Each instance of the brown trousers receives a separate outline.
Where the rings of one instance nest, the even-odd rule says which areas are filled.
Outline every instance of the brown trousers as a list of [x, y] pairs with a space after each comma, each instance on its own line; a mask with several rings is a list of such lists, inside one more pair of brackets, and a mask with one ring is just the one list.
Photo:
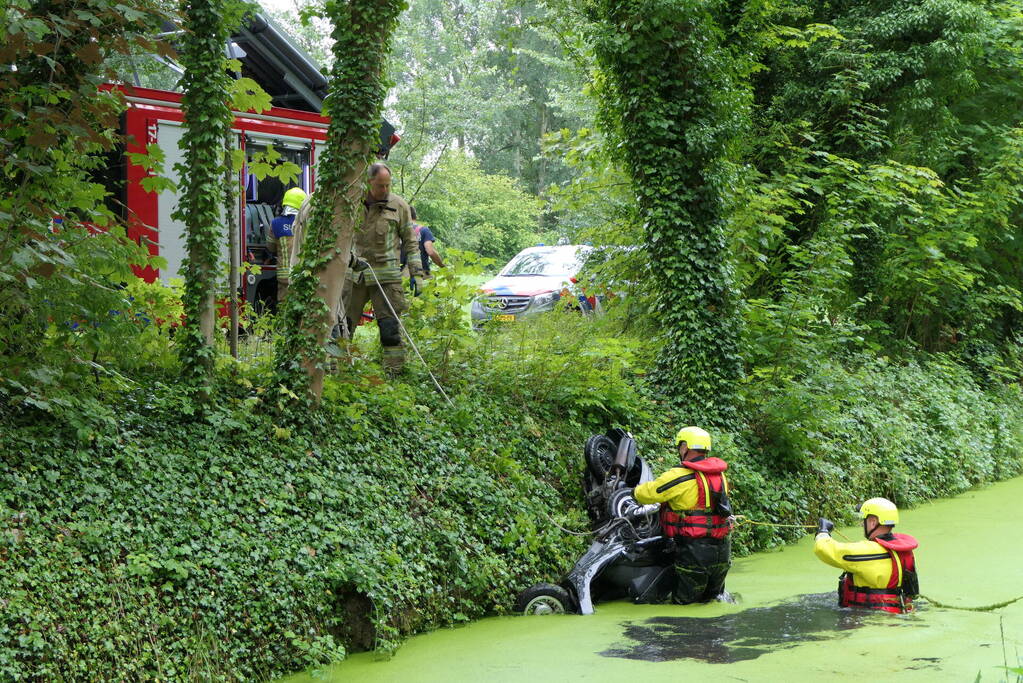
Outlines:
[[382, 359], [385, 369], [392, 371], [399, 371], [403, 368], [405, 360], [405, 351], [397, 318], [407, 311], [407, 303], [401, 282], [388, 282], [378, 285], [371, 275], [366, 274], [357, 281], [350, 279], [346, 280], [341, 297], [347, 323], [349, 337], [354, 333], [354, 328], [358, 324], [367, 301], [371, 302], [378, 327], [383, 355]]

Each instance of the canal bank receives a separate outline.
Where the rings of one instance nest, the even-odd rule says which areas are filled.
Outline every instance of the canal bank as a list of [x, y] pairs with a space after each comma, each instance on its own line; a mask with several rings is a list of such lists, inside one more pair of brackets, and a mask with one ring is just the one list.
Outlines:
[[[1023, 667], [1023, 600], [991, 612], [952, 609], [991, 605], [1023, 594], [1023, 546], [1019, 542], [1019, 520], [1023, 518], [1023, 477], [903, 511], [900, 530], [915, 536], [922, 542], [917, 554], [922, 593], [949, 607], [937, 607], [921, 599], [917, 613], [901, 616], [838, 610], [834, 598], [838, 571], [815, 560], [811, 537], [784, 548], [735, 560], [727, 587], [741, 598], [739, 605], [634, 605], [624, 602], [600, 604], [592, 616], [497, 617], [412, 638], [386, 661], [372, 653], [357, 654], [335, 667], [288, 678], [288, 683], [312, 681], [518, 681], [611, 680], [676, 681], [681, 677], [755, 681], [837, 680], [960, 681], [1006, 681], [1005, 664]], [[857, 526], [838, 530], [852, 539], [861, 533]]]

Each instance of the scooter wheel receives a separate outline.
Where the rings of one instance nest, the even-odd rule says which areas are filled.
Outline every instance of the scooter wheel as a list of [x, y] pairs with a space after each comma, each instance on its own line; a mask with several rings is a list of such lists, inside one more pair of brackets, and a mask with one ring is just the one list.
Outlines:
[[584, 455], [589, 468], [599, 482], [603, 482], [608, 471], [614, 463], [617, 452], [617, 447], [611, 439], [603, 435], [592, 435], [587, 441], [584, 447]]
[[638, 503], [632, 495], [632, 489], [628, 488], [621, 488], [611, 493], [608, 499], [608, 512], [611, 517], [624, 517], [633, 510], [639, 507]]
[[534, 615], [559, 614], [575, 612], [575, 605], [568, 591], [562, 587], [553, 584], [541, 583], [528, 588], [519, 594], [514, 607], [514, 611], [527, 616]]

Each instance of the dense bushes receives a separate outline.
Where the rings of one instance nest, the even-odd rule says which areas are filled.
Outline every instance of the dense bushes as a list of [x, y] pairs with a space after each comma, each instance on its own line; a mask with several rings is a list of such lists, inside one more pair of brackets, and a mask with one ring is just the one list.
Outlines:
[[[737, 508], [752, 519], [785, 523], [812, 523], [819, 514], [838, 520], [853, 521], [852, 505], [870, 496], [885, 496], [904, 506], [913, 506], [925, 500], [954, 495], [979, 484], [1013, 476], [1023, 471], [1023, 406], [1018, 385], [983, 391], [964, 368], [939, 360], [898, 365], [882, 360], [864, 360], [851, 371], [837, 364], [825, 365], [805, 379], [782, 390], [749, 397], [753, 407], [749, 434], [722, 449], [723, 456], [731, 461]], [[739, 542], [749, 550], [802, 534], [797, 530], [770, 531], [767, 527], [742, 528]]]
[[413, 399], [410, 387], [353, 383], [331, 386], [334, 403], [303, 428], [274, 426], [257, 397], [240, 386], [223, 389], [217, 407], [199, 412], [171, 386], [119, 397], [118, 422], [85, 437], [32, 411], [8, 411], [4, 417], [0, 595], [4, 596], [0, 634], [0, 678], [76, 679], [157, 675], [173, 678], [251, 678], [286, 672], [343, 655], [342, 642], [362, 648], [389, 644], [397, 634], [475, 617], [506, 605], [516, 588], [567, 563], [576, 547], [547, 522], [547, 514], [563, 517], [574, 495], [559, 484], [571, 481], [583, 428], [541, 431], [541, 416], [474, 397], [457, 410], [443, 411], [434, 400]]
[[[483, 172], [477, 159], [455, 150], [444, 154], [434, 168], [410, 169], [407, 198], [416, 205], [420, 220], [429, 226], [441, 244], [467, 250], [505, 262], [523, 248], [544, 240], [540, 230], [539, 219], [541, 204], [537, 197], [526, 192], [513, 177]], [[413, 179], [419, 184], [417, 189], [413, 184]]]
[[[415, 367], [405, 383], [384, 383], [369, 359], [327, 384], [323, 408], [310, 417], [273, 419], [256, 376], [223, 379], [213, 407], [201, 408], [170, 383], [111, 395], [73, 421], [32, 407], [3, 404], [0, 443], [0, 678], [66, 679], [156, 677], [175, 679], [262, 678], [342, 657], [350, 649], [393, 646], [401, 635], [506, 610], [518, 590], [538, 580], [555, 580], [571, 563], [585, 542], [558, 529], [585, 527], [579, 484], [583, 438], [616, 422], [631, 427], [655, 469], [668, 464], [670, 433], [685, 417], [666, 413], [636, 371], [650, 360], [635, 353], [643, 344], [617, 333], [614, 320], [595, 323], [569, 313], [494, 334], [451, 360], [444, 379], [455, 405], [446, 405]], [[737, 510], [754, 520], [804, 524], [823, 514], [849, 520], [851, 503], [869, 495], [888, 495], [904, 506], [1018, 473], [1023, 465], [1023, 408], [1016, 389], [982, 390], [962, 367], [937, 361], [904, 365], [866, 360], [850, 369], [828, 364], [782, 392], [748, 386], [749, 431], [719, 436], [718, 452], [730, 462]], [[743, 525], [736, 536], [742, 553], [798, 537], [800, 530]], [[562, 328], [564, 344], [551, 344], [551, 328]]]

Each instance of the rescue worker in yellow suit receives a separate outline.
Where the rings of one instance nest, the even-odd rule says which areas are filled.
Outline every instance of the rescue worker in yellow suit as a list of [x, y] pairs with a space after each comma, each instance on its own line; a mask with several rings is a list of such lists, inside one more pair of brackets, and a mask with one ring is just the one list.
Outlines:
[[918, 579], [913, 551], [918, 545], [916, 539], [909, 535], [892, 532], [892, 527], [899, 522], [899, 513], [895, 503], [879, 496], [863, 502], [858, 508], [866, 540], [849, 543], [836, 542], [830, 534], [835, 525], [829, 520], [820, 517], [814, 550], [816, 556], [825, 563], [843, 570], [838, 587], [839, 606], [844, 607], [860, 607], [881, 610], [893, 613], [905, 613], [913, 610], [912, 600], [918, 595]]
[[681, 463], [655, 479], [635, 487], [633, 496], [639, 504], [661, 503], [660, 525], [667, 542], [666, 552], [672, 555], [677, 579], [671, 600], [677, 604], [731, 599], [724, 590], [725, 579], [730, 565], [730, 535], [734, 521], [728, 497], [728, 483], [724, 473], [728, 466], [721, 458], [709, 457], [712, 437], [699, 427], [689, 426], [677, 432], [675, 441]]

